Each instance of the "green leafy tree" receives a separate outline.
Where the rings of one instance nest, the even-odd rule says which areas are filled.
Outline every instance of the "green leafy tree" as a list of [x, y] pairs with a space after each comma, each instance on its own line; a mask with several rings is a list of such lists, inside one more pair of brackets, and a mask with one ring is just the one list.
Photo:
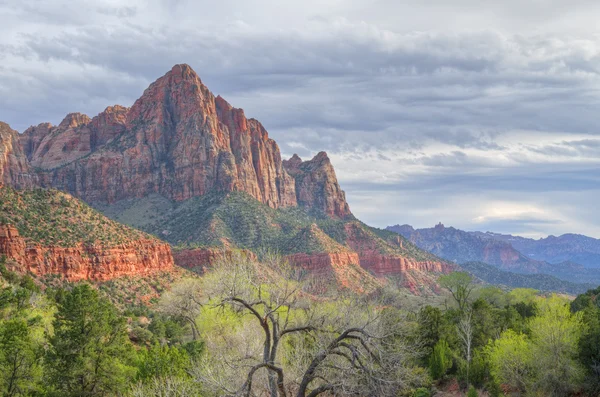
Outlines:
[[430, 375], [434, 380], [441, 379], [452, 366], [452, 354], [450, 349], [446, 341], [442, 338], [434, 347], [432, 355], [430, 359], [429, 367]]
[[472, 278], [467, 272], [454, 272], [447, 275], [441, 276], [438, 281], [440, 285], [448, 290], [458, 305], [459, 311], [464, 312], [467, 308], [472, 293], [475, 286]]
[[0, 325], [0, 392], [2, 396], [22, 396], [29, 395], [37, 389], [41, 373], [41, 368], [39, 364], [41, 351], [38, 345], [34, 341], [30, 333], [30, 327], [34, 324], [30, 324], [24, 319], [21, 318], [9, 320]]
[[532, 347], [526, 336], [509, 329], [501, 334], [499, 338], [490, 342], [486, 349], [490, 366], [490, 373], [498, 384], [508, 384], [513, 391], [525, 392], [534, 376], [534, 369], [531, 363], [532, 355], [531, 351]]
[[171, 347], [167, 345], [162, 346], [157, 343], [146, 349], [142, 349], [138, 354], [137, 363], [138, 369], [137, 378], [143, 381], [152, 378], [181, 377], [187, 377], [187, 370], [190, 366], [190, 358], [188, 353], [184, 348], [175, 346]]
[[600, 309], [596, 306], [591, 304], [582, 310], [582, 320], [585, 325], [583, 332], [579, 340], [578, 351], [578, 360], [584, 367], [586, 371], [586, 389], [588, 389], [590, 395], [600, 395]]
[[576, 361], [579, 339], [583, 328], [582, 313], [571, 314], [569, 304], [566, 299], [554, 295], [541, 301], [539, 305], [539, 314], [531, 320], [530, 325], [533, 346], [532, 357], [538, 369], [539, 377], [535, 388], [547, 396], [562, 396], [567, 395], [574, 390], [581, 380], [583, 375], [583, 370], [580, 364]]
[[129, 380], [133, 377], [134, 370], [128, 363], [132, 349], [127, 334], [124, 318], [120, 317], [114, 306], [106, 299], [99, 297], [98, 292], [88, 285], [76, 285], [71, 291], [66, 291], [58, 294], [57, 311], [54, 323], [54, 334], [49, 340], [50, 346], [47, 356], [47, 371], [48, 381], [57, 396], [100, 396], [117, 395], [125, 389]]

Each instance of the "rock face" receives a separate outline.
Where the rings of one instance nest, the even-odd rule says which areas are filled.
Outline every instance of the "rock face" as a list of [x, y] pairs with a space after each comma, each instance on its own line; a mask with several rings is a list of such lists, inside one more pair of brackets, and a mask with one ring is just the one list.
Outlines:
[[321, 211], [333, 217], [345, 217], [351, 213], [338, 183], [332, 166], [326, 154], [320, 152], [314, 159], [290, 168], [296, 179], [285, 169], [278, 146], [269, 136], [265, 129], [257, 120], [246, 118], [244, 111], [233, 107], [219, 96], [215, 97], [188, 65], [176, 65], [166, 74], [150, 85], [130, 109], [115, 105], [93, 118], [77, 113], [70, 114], [57, 126], [44, 123], [26, 130], [20, 138], [20, 143], [29, 162], [38, 172], [41, 185], [66, 191], [91, 203], [113, 203], [122, 199], [139, 198], [155, 193], [176, 201], [182, 201], [214, 191], [243, 191], [272, 208], [290, 207], [300, 205]]
[[345, 218], [351, 214], [348, 204], [347, 204], [344, 191], [339, 186], [335, 172], [330, 160], [325, 152], [320, 152], [311, 160], [303, 162], [296, 154], [289, 160], [283, 162], [284, 166], [288, 173], [294, 177], [298, 204], [311, 209], [317, 209], [333, 217]]
[[[222, 259], [230, 259], [234, 256], [234, 252], [231, 250], [215, 248], [195, 248], [193, 249], [184, 249], [178, 250], [173, 253], [174, 260], [176, 265], [189, 269], [199, 269], [203, 270]], [[256, 259], [256, 255], [250, 251], [244, 249], [241, 253], [253, 259]]]
[[[20, 188], [35, 184], [68, 192], [88, 202], [108, 207], [118, 201], [128, 199], [132, 202], [156, 195], [167, 201], [182, 201], [216, 192], [228, 193], [243, 192], [271, 208], [302, 207], [310, 214], [298, 218], [298, 222], [290, 222], [290, 213], [280, 219], [271, 209], [264, 211], [264, 222], [258, 222], [256, 211], [250, 218], [246, 207], [231, 206], [231, 211], [241, 211], [237, 217], [222, 216], [208, 225], [221, 235], [211, 236], [211, 242], [224, 240], [227, 236], [244, 242], [231, 247], [248, 248], [251, 241], [235, 233], [242, 219], [259, 235], [264, 232], [264, 238], [256, 241], [281, 244], [280, 239], [273, 239], [274, 235], [294, 236], [291, 231], [303, 233], [304, 239], [291, 239], [283, 246], [292, 262], [312, 270], [332, 270], [341, 282], [360, 286], [360, 278], [371, 279], [373, 275], [409, 275], [415, 272], [446, 272], [447, 268], [430, 255], [415, 254], [414, 247], [401, 238], [381, 238], [367, 227], [352, 225], [353, 217], [330, 160], [324, 151], [305, 162], [296, 155], [284, 162], [277, 145], [258, 121], [246, 117], [243, 110], [235, 108], [219, 96], [215, 97], [188, 65], [174, 65], [170, 71], [150, 85], [130, 109], [116, 105], [92, 118], [79, 113], [69, 114], [57, 127], [46, 123], [27, 129], [19, 138], [15, 131], [3, 129], [0, 156], [3, 183]], [[27, 242], [6, 232], [12, 242], [13, 258], [20, 258], [30, 271], [40, 274], [57, 271], [72, 279], [101, 279], [136, 271], [143, 272], [162, 267], [157, 258], [167, 255], [158, 243], [138, 242], [141, 251], [137, 251], [134, 243], [112, 248], [79, 246], [73, 247], [46, 247]], [[218, 254], [210, 249], [177, 251], [175, 260], [184, 267], [195, 267], [218, 259]], [[198, 223], [188, 223], [195, 209], [191, 208], [189, 213], [179, 213], [184, 232], [190, 234], [198, 231]], [[304, 218], [324, 221], [324, 231], [313, 225], [302, 230]], [[224, 232], [224, 219], [236, 223]], [[190, 200], [176, 207], [181, 208], [196, 201]], [[178, 236], [180, 241], [188, 241], [190, 236]], [[413, 284], [422, 279], [412, 275]], [[35, 170], [35, 177], [30, 174], [29, 166]]]
[[566, 262], [574, 262], [590, 268], [600, 268], [600, 239], [596, 239], [591, 237], [575, 234], [566, 234], [559, 236], [550, 236], [536, 240], [517, 236], [500, 234], [489, 232], [485, 233], [479, 232], [473, 232], [473, 234], [483, 239], [503, 242], [512, 246], [517, 250], [533, 260], [540, 261], [546, 261], [553, 264], [558, 264]]
[[26, 188], [34, 186], [37, 182], [37, 176], [31, 171], [26, 157], [20, 145], [18, 133], [10, 128], [8, 124], [0, 122], [0, 185], [4, 184], [18, 188]]
[[174, 265], [169, 245], [152, 239], [129, 242], [116, 247], [88, 246], [81, 244], [71, 247], [46, 247], [36, 243], [32, 243], [21, 237], [16, 228], [0, 224], [0, 255], [4, 255], [8, 260], [9, 269], [21, 272], [29, 272], [39, 276], [50, 274], [59, 274], [71, 281], [87, 280], [98, 281], [104, 281], [117, 277], [129, 275], [144, 275], [171, 269]]
[[175, 201], [181, 201], [213, 191], [245, 191], [258, 200], [274, 208], [296, 206], [297, 202], [294, 179], [284, 170], [278, 146], [258, 121], [246, 118], [243, 110], [234, 108], [220, 97], [215, 98], [188, 65], [175, 65], [172, 70], [151, 85], [130, 109], [118, 106], [110, 107], [91, 120], [86, 115], [70, 114], [57, 128], [45, 123], [28, 129], [20, 140], [32, 165], [39, 169], [42, 186], [65, 190], [91, 203], [111, 203], [123, 199], [144, 197], [155, 192]]

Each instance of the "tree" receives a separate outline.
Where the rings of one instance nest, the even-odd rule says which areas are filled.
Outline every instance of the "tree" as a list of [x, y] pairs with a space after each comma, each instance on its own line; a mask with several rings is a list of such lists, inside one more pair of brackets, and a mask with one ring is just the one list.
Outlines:
[[472, 311], [469, 310], [463, 314], [457, 325], [457, 332], [460, 339], [463, 345], [465, 355], [466, 363], [467, 370], [466, 375], [467, 384], [469, 384], [469, 372], [472, 355], [473, 330]]
[[198, 340], [199, 334], [198, 329], [197, 318], [201, 312], [203, 303], [202, 290], [202, 285], [199, 279], [187, 279], [173, 285], [170, 291], [164, 294], [159, 303], [159, 310], [166, 314], [175, 318], [181, 319], [191, 326], [192, 333], [193, 340]]
[[464, 312], [467, 308], [471, 294], [475, 286], [472, 281], [472, 277], [466, 272], [453, 272], [449, 274], [441, 276], [438, 281], [440, 285], [449, 291], [457, 304], [460, 312]]
[[539, 377], [536, 384], [536, 389], [540, 390], [545, 396], [559, 396], [568, 395], [580, 381], [583, 376], [583, 370], [576, 360], [578, 352], [578, 344], [583, 327], [582, 318], [582, 313], [571, 314], [568, 300], [554, 295], [542, 300], [539, 304], [539, 315], [531, 319], [529, 326], [531, 331], [532, 349], [532, 356], [537, 367]]
[[12, 319], [0, 325], [0, 388], [2, 396], [7, 396], [28, 395], [37, 388], [37, 382], [41, 374], [41, 368], [39, 364], [40, 353], [41, 351], [32, 338], [29, 329], [34, 324], [28, 324], [26, 320], [22, 319]]
[[72, 291], [63, 291], [57, 295], [57, 311], [54, 323], [54, 334], [49, 340], [50, 344], [46, 359], [48, 382], [59, 396], [94, 396], [117, 395], [124, 390], [134, 373], [134, 369], [128, 365], [131, 351], [131, 345], [127, 336], [124, 318], [120, 317], [114, 306], [107, 300], [98, 296], [98, 292], [87, 284], [73, 286]]
[[490, 365], [490, 373], [498, 384], [506, 384], [514, 391], [525, 393], [535, 375], [535, 370], [531, 364], [532, 356], [531, 345], [526, 336], [510, 329], [503, 332], [499, 338], [490, 342], [486, 348], [486, 352]]
[[187, 371], [191, 364], [188, 352], [182, 347], [164, 345], [162, 346], [156, 343], [148, 348], [144, 348], [138, 353], [137, 362], [138, 371], [137, 375], [137, 379], [144, 381], [153, 378], [182, 377], [187, 377]]
[[429, 364], [429, 369], [431, 377], [435, 380], [441, 379], [452, 366], [452, 354], [450, 350], [446, 341], [442, 339], [435, 345]]
[[384, 326], [384, 311], [375, 309], [364, 301], [357, 304], [352, 297], [342, 297], [335, 302], [321, 305], [304, 292], [304, 287], [310, 282], [302, 277], [302, 271], [276, 256], [266, 255], [261, 264], [245, 256], [234, 256], [216, 264], [202, 279], [202, 290], [205, 295], [203, 317], [219, 313], [220, 318], [213, 322], [227, 321], [217, 338], [205, 336], [209, 354], [204, 357], [194, 373], [196, 379], [217, 393], [247, 396], [264, 393], [274, 397], [284, 397], [294, 392], [298, 397], [314, 397], [322, 393], [364, 395], [391, 395], [390, 389], [402, 387], [407, 380], [407, 374], [412, 358], [398, 341], [391, 337], [397, 327]]

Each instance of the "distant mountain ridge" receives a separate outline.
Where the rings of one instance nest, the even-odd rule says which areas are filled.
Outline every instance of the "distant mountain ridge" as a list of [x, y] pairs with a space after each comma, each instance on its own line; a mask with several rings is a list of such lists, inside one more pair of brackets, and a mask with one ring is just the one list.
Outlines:
[[492, 239], [498, 241], [503, 241], [508, 243], [528, 257], [535, 260], [544, 261], [555, 264], [565, 262], [574, 262], [590, 268], [600, 268], [600, 240], [580, 234], [566, 234], [559, 236], [550, 236], [546, 238], [534, 239], [489, 232], [472, 232], [472, 234], [485, 239]]
[[[446, 227], [441, 223], [432, 228], [416, 229], [409, 225], [401, 225], [389, 226], [386, 230], [396, 232], [419, 247], [445, 259], [461, 264], [469, 262], [482, 262], [506, 271], [527, 274], [546, 274], [577, 283], [600, 283], [600, 269], [594, 268], [586, 268], [572, 259], [566, 254], [561, 257], [554, 255], [555, 259], [565, 259], [559, 262], [552, 262], [536, 259], [523, 253], [518, 247], [531, 250], [535, 249], [541, 252], [552, 252], [554, 241], [562, 241], [564, 246], [569, 247], [568, 240], [569, 236], [575, 236], [578, 242], [582, 237], [585, 241], [596, 240], [584, 236], [568, 235], [537, 240], [492, 233], [468, 232], [451, 227]], [[579, 252], [572, 247], [570, 252]], [[562, 249], [563, 254], [570, 250]]]

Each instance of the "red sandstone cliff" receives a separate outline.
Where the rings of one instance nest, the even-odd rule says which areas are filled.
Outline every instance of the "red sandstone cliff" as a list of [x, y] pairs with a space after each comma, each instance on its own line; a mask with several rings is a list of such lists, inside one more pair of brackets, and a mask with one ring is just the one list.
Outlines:
[[328, 157], [323, 151], [311, 160], [293, 166], [293, 160], [283, 162], [279, 149], [259, 121], [246, 118], [244, 111], [233, 107], [219, 96], [215, 97], [188, 65], [176, 65], [166, 74], [151, 84], [130, 109], [114, 105], [92, 119], [79, 113], [70, 114], [56, 127], [46, 123], [27, 129], [20, 138], [21, 146], [31, 165], [39, 171], [41, 185], [66, 191], [89, 202], [110, 203], [123, 199], [146, 196], [155, 192], [178, 202], [213, 191], [244, 191], [261, 202], [275, 208], [299, 205], [324, 212], [330, 216], [345, 217], [351, 214]]
[[152, 193], [157, 193], [174, 200], [180, 201], [212, 191], [245, 191], [258, 200], [274, 208], [297, 205], [294, 181], [283, 168], [279, 148], [258, 121], [246, 118], [242, 110], [233, 108], [220, 97], [215, 98], [188, 65], [175, 65], [172, 70], [152, 84], [130, 109], [114, 106], [92, 119], [80, 114], [71, 114], [57, 127], [42, 124], [27, 130], [20, 140], [31, 163], [40, 169], [41, 185], [67, 191], [89, 202], [114, 202], [121, 199], [146, 196]]
[[25, 154], [20, 146], [18, 133], [10, 128], [8, 124], [0, 122], [0, 185], [4, 184], [20, 188], [26, 188], [31, 187], [37, 183], [37, 178], [35, 174], [31, 172]]
[[294, 177], [298, 204], [311, 209], [317, 209], [329, 215], [344, 218], [351, 214], [348, 204], [347, 204], [344, 191], [339, 186], [335, 172], [330, 160], [325, 152], [320, 152], [313, 159], [303, 162], [296, 154], [290, 159], [283, 162], [284, 166], [288, 173]]
[[96, 281], [105, 281], [116, 277], [132, 275], [144, 275], [159, 271], [169, 270], [174, 266], [169, 245], [153, 239], [133, 241], [114, 247], [105, 247], [96, 245], [88, 246], [81, 244], [71, 247], [46, 247], [36, 243], [30, 242], [20, 236], [16, 228], [9, 226], [0, 225], [0, 255], [4, 255], [8, 260], [8, 264], [12, 271], [29, 272], [36, 275], [57, 274], [63, 275], [69, 281], [89, 280]]

